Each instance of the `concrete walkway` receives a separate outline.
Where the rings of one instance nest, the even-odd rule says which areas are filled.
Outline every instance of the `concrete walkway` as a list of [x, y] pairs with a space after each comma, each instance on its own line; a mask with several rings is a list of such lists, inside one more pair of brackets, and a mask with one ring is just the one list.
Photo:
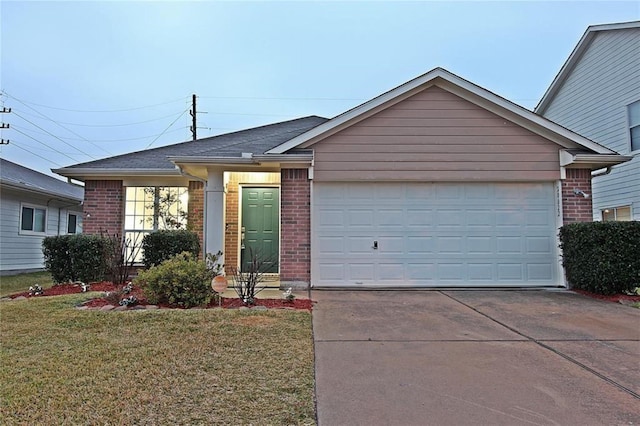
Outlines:
[[316, 365], [317, 412], [320, 426], [351, 425], [640, 425], [640, 310], [563, 291], [427, 291], [312, 291], [312, 298], [317, 301], [313, 313]]

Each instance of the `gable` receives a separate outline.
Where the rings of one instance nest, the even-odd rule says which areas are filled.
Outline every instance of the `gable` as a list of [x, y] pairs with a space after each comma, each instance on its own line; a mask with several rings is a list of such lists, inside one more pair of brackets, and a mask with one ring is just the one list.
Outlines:
[[627, 124], [627, 105], [640, 99], [640, 27], [610, 31], [600, 31], [593, 34], [589, 44], [585, 46], [580, 57], [576, 60], [549, 98], [545, 99], [544, 106], [540, 111], [544, 116], [617, 152], [625, 154], [630, 152]]
[[390, 180], [407, 181], [497, 181], [558, 180], [560, 176], [558, 145], [530, 131], [438, 86], [432, 86], [364, 119], [314, 144], [314, 181]]

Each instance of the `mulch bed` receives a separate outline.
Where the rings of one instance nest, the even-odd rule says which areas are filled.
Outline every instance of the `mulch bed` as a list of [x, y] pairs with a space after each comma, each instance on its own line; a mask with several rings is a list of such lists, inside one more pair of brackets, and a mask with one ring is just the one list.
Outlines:
[[[311, 311], [314, 303], [308, 299], [295, 299], [291, 302], [284, 299], [260, 299], [259, 297], [251, 307], [261, 306], [272, 309], [277, 308], [284, 309], [307, 310]], [[52, 296], [82, 293], [82, 288], [79, 284], [70, 283], [54, 285], [50, 288], [44, 290], [43, 294], [36, 296], [32, 296], [27, 292], [15, 294], [9, 297], [16, 298], [21, 296], [29, 298], [34, 297]], [[204, 308], [215, 308], [220, 307], [228, 309], [240, 308], [244, 306], [239, 298], [229, 298], [223, 297], [220, 304], [216, 301], [209, 304]], [[115, 285], [110, 282], [90, 283], [89, 291], [115, 292], [122, 289], [123, 285]], [[103, 297], [87, 301], [82, 305], [91, 308], [97, 308], [109, 305], [117, 305], [118, 302]], [[142, 291], [139, 287], [134, 286], [132, 291], [128, 294], [121, 297], [133, 295], [138, 299], [137, 305], [147, 305], [149, 304]], [[169, 305], [159, 304], [158, 306], [162, 308], [173, 308]]]
[[640, 302], [640, 295], [628, 295], [624, 294], [606, 295], [602, 295], [589, 292], [584, 290], [576, 289], [572, 289], [573, 292], [589, 297], [601, 300], [617, 303], [626, 302], [624, 301], [633, 303], [636, 302]]

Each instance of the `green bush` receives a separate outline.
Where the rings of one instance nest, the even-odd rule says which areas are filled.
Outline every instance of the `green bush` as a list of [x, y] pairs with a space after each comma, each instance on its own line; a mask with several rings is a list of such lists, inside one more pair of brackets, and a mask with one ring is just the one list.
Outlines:
[[179, 307], [187, 308], [209, 304], [213, 293], [211, 286], [211, 281], [215, 274], [209, 269], [204, 261], [200, 261], [187, 252], [183, 252], [161, 263], [161, 264], [140, 272], [135, 281], [143, 290], [149, 302], [156, 304], [166, 304]]
[[82, 234], [75, 234], [46, 237], [43, 241], [42, 246], [46, 269], [51, 273], [53, 280], [57, 283], [72, 281], [82, 281], [86, 283], [103, 280], [107, 269], [106, 254], [109, 249], [110, 241], [102, 236]]
[[560, 246], [563, 251], [563, 265], [565, 269], [567, 280], [572, 287], [600, 294], [613, 294], [631, 292], [640, 285], [640, 222], [600, 222], [576, 223], [563, 226], [560, 230]]
[[188, 252], [197, 257], [200, 251], [200, 244], [197, 234], [184, 230], [162, 230], [148, 234], [143, 239], [142, 245], [143, 251], [143, 262], [147, 268], [155, 265], [159, 265], [164, 261], [174, 256], [183, 252]]

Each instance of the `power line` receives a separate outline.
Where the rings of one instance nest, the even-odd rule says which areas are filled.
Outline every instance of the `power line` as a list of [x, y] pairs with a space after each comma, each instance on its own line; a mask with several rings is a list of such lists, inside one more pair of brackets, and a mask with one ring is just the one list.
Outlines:
[[18, 144], [12, 143], [12, 146], [16, 147], [31, 154], [55, 165], [59, 167], [62, 167], [62, 165], [50, 159], [44, 157], [20, 146]]
[[[20, 101], [20, 102], [45, 108], [49, 109], [72, 112], [87, 113], [110, 113], [131, 111], [165, 105], [183, 100], [187, 97], [183, 97], [176, 99], [160, 103], [150, 105], [135, 107], [121, 109], [105, 110], [83, 110], [64, 108], [50, 106], [28, 101]], [[18, 100], [18, 99], [9, 94], [5, 91], [2, 92], [13, 99]]]
[[[140, 140], [147, 139], [160, 135], [154, 134], [150, 135], [132, 138], [114, 139], [93, 139], [94, 142], [119, 142]], [[186, 128], [186, 126], [182, 126], [182, 127], [165, 132], [167, 134], [175, 132]], [[69, 137], [65, 138], [69, 140], [80, 141], [85, 139], [81, 139]], [[40, 132], [33, 130], [29, 129], [29, 131], [40, 134], [45, 135], [48, 133]], [[12, 125], [13, 130], [17, 125]], [[24, 129], [21, 125], [17, 127]], [[225, 129], [219, 128], [225, 130], [232, 130], [230, 129]]]
[[41, 127], [27, 119], [16, 113], [14, 113], [16, 116], [29, 123], [43, 131], [49, 135], [59, 140], [69, 146], [75, 149], [85, 155], [93, 159], [97, 159], [93, 156], [83, 151], [77, 147], [71, 144], [70, 144], [57, 136], [49, 132], [45, 129]]
[[225, 99], [252, 100], [293, 100], [316, 101], [364, 101], [367, 99], [361, 98], [316, 98], [294, 97], [236, 97], [214, 96], [199, 96], [200, 98], [205, 99]]
[[176, 118], [170, 125], [152, 141], [144, 148], [147, 149], [154, 143], [163, 135], [165, 134], [170, 127], [174, 125], [188, 110], [189, 112], [189, 108], [187, 108], [179, 115]]
[[[174, 117], [175, 113], [156, 118], [143, 121], [129, 123], [117, 124], [87, 124], [66, 122], [53, 120], [54, 119], [46, 118], [46, 119], [55, 123], [62, 124], [77, 126], [86, 127], [121, 127], [147, 123], [160, 120], [171, 117]], [[39, 118], [38, 116], [21, 111], [24, 114], [33, 117]]]
[[73, 134], [81, 138], [95, 147], [100, 149], [104, 152], [110, 155], [114, 154], [99, 146], [92, 143], [92, 142], [75, 132], [58, 123], [44, 114], [32, 107], [26, 104], [21, 100], [16, 98], [5, 92], [4, 94], [21, 103], [37, 113], [41, 116], [51, 121], [55, 124]]
[[14, 127], [13, 130], [39, 143], [55, 152], [64, 156], [75, 162], [78, 160], [70, 156], [39, 140], [19, 130]]

